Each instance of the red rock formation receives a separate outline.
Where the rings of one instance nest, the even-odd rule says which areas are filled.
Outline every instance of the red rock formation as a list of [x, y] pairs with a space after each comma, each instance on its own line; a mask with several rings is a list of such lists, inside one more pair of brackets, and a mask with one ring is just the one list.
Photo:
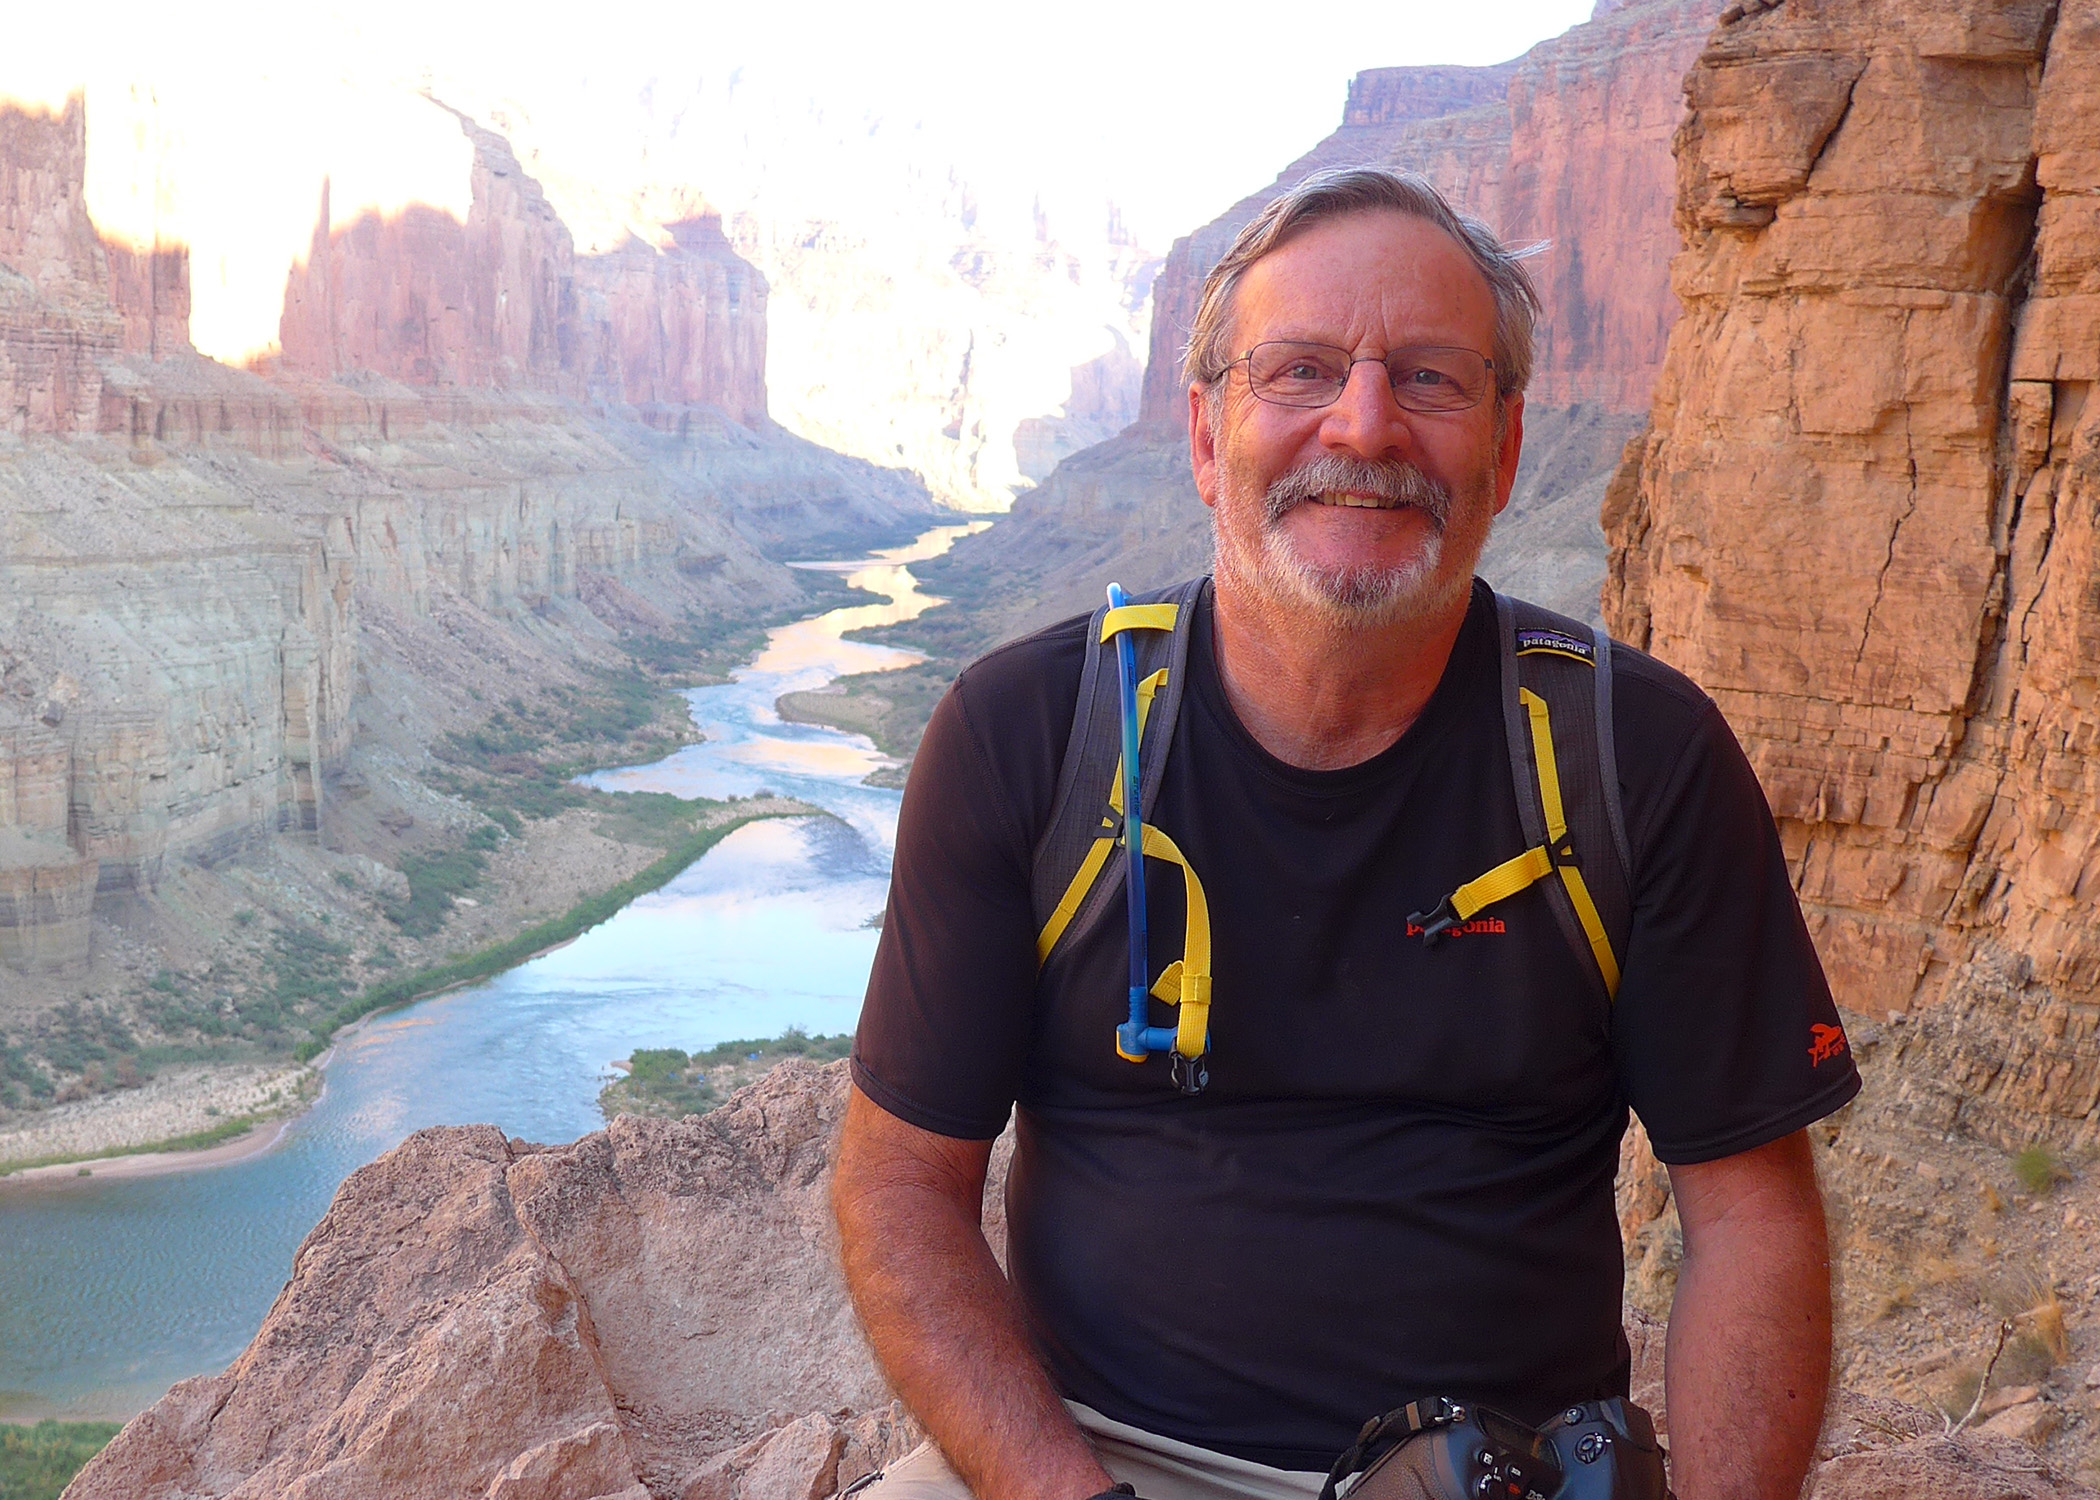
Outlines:
[[610, 253], [581, 259], [577, 265], [587, 389], [595, 399], [648, 410], [703, 405], [717, 406], [748, 427], [766, 420], [765, 361], [767, 283], [728, 243], [718, 214], [710, 213], [667, 226], [674, 243], [662, 252], [633, 239]]
[[102, 241], [108, 267], [110, 297], [124, 324], [123, 350], [155, 362], [193, 352], [188, 331], [191, 307], [189, 251], [187, 246], [162, 244], [142, 249], [111, 240]]
[[752, 427], [763, 423], [766, 287], [763, 277], [731, 248], [713, 214], [668, 226], [674, 243], [661, 252], [634, 240], [604, 256], [578, 257], [569, 233], [503, 138], [462, 116], [461, 126], [474, 145], [471, 206], [466, 223], [419, 204], [391, 218], [368, 212], [341, 229], [333, 225], [326, 185], [309, 258], [291, 271], [280, 329], [283, 369], [324, 379], [355, 370], [419, 386], [460, 386], [540, 392], [643, 409], [710, 404]]
[[1669, 141], [1681, 115], [1681, 82], [1721, 7], [1718, 0], [1647, 0], [1638, 4], [1599, 5], [1596, 16], [1514, 61], [1489, 68], [1390, 68], [1365, 71], [1353, 83], [1342, 128], [1284, 171], [1274, 183], [1175, 245], [1154, 287], [1155, 313], [1141, 420], [1181, 426], [1186, 418], [1179, 359], [1204, 275], [1245, 223], [1281, 190], [1319, 169], [1352, 164], [1385, 164], [1423, 173], [1456, 201], [1513, 240], [1551, 242], [1533, 266], [1547, 306], [1531, 400], [1547, 407], [1594, 403], [1616, 413], [1645, 408], [1676, 310], [1666, 270], [1675, 243], [1667, 223], [1674, 190]]
[[1681, 136], [1677, 287], [1686, 304], [1658, 388], [1651, 435], [1620, 472], [1605, 516], [1615, 551], [1606, 608], [1617, 632], [1682, 667], [1714, 694], [1744, 740], [1775, 808], [1811, 924], [1841, 1001], [1874, 1015], [1928, 1008], [1905, 1042], [1907, 1109], [1934, 1132], [1963, 1125], [2010, 1144], [2100, 1140], [2100, 801], [2091, 748], [2100, 738], [2099, 408], [2086, 399], [2100, 368], [2100, 160], [2089, 141], [2100, 93], [2100, 7], [2094, 0], [1908, 1], [1898, 23], [1869, 0], [1739, 6], [1687, 83], [1694, 110]]
[[0, 108], [0, 423], [12, 431], [69, 433], [92, 430], [98, 419], [103, 365], [123, 344], [124, 327], [108, 300], [102, 248], [84, 204], [85, 111], [77, 95], [60, 115], [15, 107]]

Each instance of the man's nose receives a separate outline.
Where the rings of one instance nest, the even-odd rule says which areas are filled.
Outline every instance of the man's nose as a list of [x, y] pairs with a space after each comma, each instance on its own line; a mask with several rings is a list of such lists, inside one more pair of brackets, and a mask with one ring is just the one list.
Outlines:
[[1415, 437], [1409, 414], [1396, 402], [1385, 363], [1367, 358], [1354, 364], [1336, 402], [1328, 409], [1319, 435], [1328, 448], [1349, 453], [1372, 461], [1411, 449]]

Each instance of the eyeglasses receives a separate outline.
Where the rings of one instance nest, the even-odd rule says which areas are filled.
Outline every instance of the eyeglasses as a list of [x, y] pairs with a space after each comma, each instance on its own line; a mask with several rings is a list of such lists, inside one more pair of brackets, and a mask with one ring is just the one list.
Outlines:
[[1390, 350], [1381, 359], [1357, 358], [1339, 347], [1286, 340], [1260, 343], [1225, 367], [1246, 364], [1251, 392], [1261, 400], [1286, 407], [1312, 409], [1328, 407], [1338, 401], [1356, 364], [1366, 362], [1383, 363], [1396, 404], [1407, 410], [1424, 413], [1453, 413], [1477, 407], [1491, 388], [1494, 361], [1468, 348], [1414, 345]]

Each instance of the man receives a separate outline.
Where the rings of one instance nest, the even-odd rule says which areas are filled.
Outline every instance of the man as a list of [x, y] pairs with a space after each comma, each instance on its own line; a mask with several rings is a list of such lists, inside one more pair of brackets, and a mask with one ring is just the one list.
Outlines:
[[[1215, 522], [1215, 589], [1192, 634], [1187, 687], [1153, 818], [1202, 874], [1216, 940], [1210, 1088], [1191, 1098], [1112, 1047], [1125, 999], [1123, 923], [1101, 922], [1038, 972], [1029, 887], [1090, 642], [1080, 619], [1000, 649], [966, 671], [935, 714], [904, 800], [889, 911], [861, 1025], [835, 1194], [849, 1284], [882, 1367], [937, 1443], [893, 1470], [882, 1499], [1083, 1500], [1126, 1480], [1147, 1498], [1307, 1495], [1365, 1417], [1422, 1394], [1467, 1396], [1536, 1423], [1571, 1401], [1625, 1392], [1613, 1178], [1628, 1103], [1668, 1164], [1686, 1239], [1666, 1374], [1675, 1488], [1685, 1500], [1795, 1495], [1820, 1421], [1830, 1351], [1824, 1223], [1805, 1128], [1858, 1090], [1849, 1057], [1809, 1056], [1810, 1026], [1837, 1023], [1756, 781], [1711, 702], [1673, 671], [1620, 652], [1615, 721], [1634, 872], [1634, 917], [1616, 1002], [1603, 1001], [1535, 888], [1497, 907], [1501, 928], [1428, 947], [1401, 920], [1524, 846], [1500, 718], [1495, 610], [1471, 573], [1518, 468], [1535, 296], [1518, 260], [1419, 181], [1361, 169], [1309, 180], [1267, 207], [1210, 275], [1189, 349], [1195, 479]], [[1017, 1102], [1007, 1282], [978, 1229], [989, 1147]], [[1157, 972], [1177, 946], [1178, 873], [1166, 868], [1151, 889]]]

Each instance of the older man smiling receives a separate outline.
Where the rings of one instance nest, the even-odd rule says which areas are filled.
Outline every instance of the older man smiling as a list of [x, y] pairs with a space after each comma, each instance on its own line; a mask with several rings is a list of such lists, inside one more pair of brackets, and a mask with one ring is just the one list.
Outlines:
[[[890, 904], [859, 1035], [835, 1194], [848, 1277], [877, 1356], [934, 1441], [882, 1480], [881, 1499], [1080, 1500], [1123, 1486], [1155, 1499], [1309, 1495], [1367, 1417], [1423, 1395], [1490, 1404], [1527, 1423], [1627, 1392], [1613, 1174], [1630, 1104], [1672, 1172], [1687, 1248], [1668, 1349], [1674, 1483], [1686, 1500], [1795, 1494], [1820, 1420], [1828, 1359], [1829, 1298], [1823, 1216], [1803, 1127], [1849, 1100], [1859, 1083], [1844, 1049], [1810, 1045], [1837, 1021], [1758, 786], [1713, 703], [1673, 671], [1567, 623], [1519, 642], [1615, 675], [1598, 731], [1624, 813], [1624, 930], [1571, 944], [1547, 872], [1577, 889], [1581, 853], [1536, 845], [1505, 694], [1509, 613], [1472, 573], [1518, 469], [1536, 298], [1519, 258], [1418, 180], [1358, 169], [1307, 180], [1264, 209], [1209, 276], [1188, 355], [1193, 468], [1217, 536], [1214, 584], [1183, 589], [1179, 707], [1143, 817], [1187, 874], [1187, 924], [1174, 932], [1178, 876], [1163, 854], [1147, 867], [1157, 975], [1182, 943], [1182, 1006], [1208, 1001], [1203, 1071], [1115, 1042], [1131, 942], [1115, 922], [1041, 923], [1041, 855], [1071, 800], [1112, 832], [1123, 806], [1068, 784], [1104, 623], [1074, 620], [998, 650], [966, 670], [934, 716], [904, 800]], [[1009, 1281], [977, 1228], [990, 1144], [1013, 1115]], [[1200, 924], [1213, 971], [1190, 986]]]

